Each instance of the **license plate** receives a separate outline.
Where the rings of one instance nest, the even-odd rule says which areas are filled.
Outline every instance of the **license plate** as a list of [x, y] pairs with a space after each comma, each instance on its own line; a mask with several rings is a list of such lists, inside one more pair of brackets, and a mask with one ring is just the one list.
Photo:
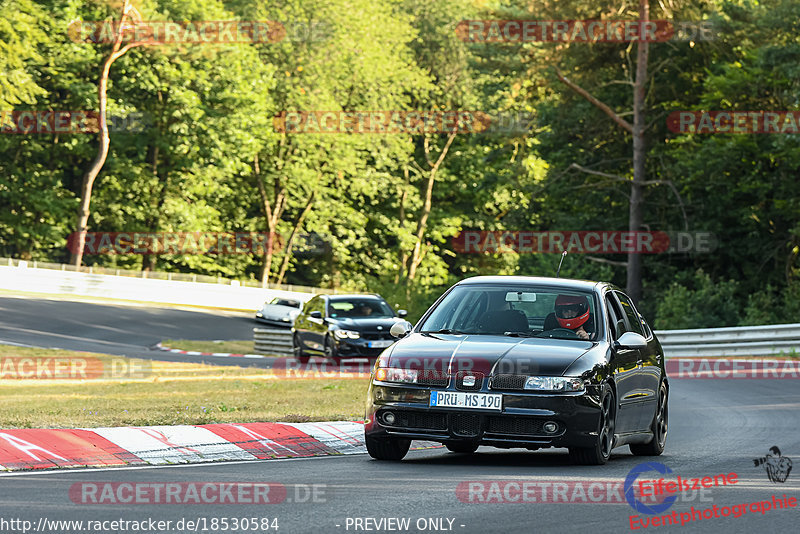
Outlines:
[[377, 341], [371, 341], [367, 343], [368, 348], [383, 348], [388, 347], [392, 345], [394, 341], [390, 340], [379, 340]]
[[494, 410], [498, 411], [502, 410], [502, 394], [496, 394], [432, 391], [430, 399], [430, 407], [441, 407], [464, 408]]

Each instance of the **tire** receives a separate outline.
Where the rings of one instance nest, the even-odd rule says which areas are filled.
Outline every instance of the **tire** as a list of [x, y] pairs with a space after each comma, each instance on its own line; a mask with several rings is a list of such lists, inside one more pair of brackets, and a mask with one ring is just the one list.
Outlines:
[[662, 382], [659, 392], [659, 401], [650, 427], [653, 434], [653, 439], [648, 444], [632, 444], [628, 446], [634, 456], [657, 456], [663, 453], [665, 446], [668, 428], [668, 392], [665, 384]]
[[292, 338], [293, 346], [293, 355], [300, 363], [305, 364], [309, 362], [309, 356], [302, 350], [302, 346], [298, 337], [297, 333], [295, 333]]
[[325, 358], [337, 362], [338, 360], [338, 355], [335, 346], [331, 340], [330, 336], [326, 336], [324, 343], [324, 350]]
[[367, 451], [372, 458], [383, 461], [399, 461], [403, 459], [407, 453], [410, 447], [411, 440], [405, 439], [394, 439], [392, 438], [378, 439], [367, 436], [365, 436], [365, 440]]
[[472, 454], [477, 450], [479, 445], [471, 443], [455, 442], [457, 443], [446, 443], [445, 445], [448, 450], [453, 453]]
[[613, 390], [606, 384], [604, 384], [600, 403], [601, 409], [598, 430], [598, 436], [595, 445], [591, 447], [573, 447], [569, 449], [569, 455], [572, 462], [577, 464], [586, 465], [602, 465], [607, 463], [614, 445], [614, 434], [616, 419], [616, 400]]

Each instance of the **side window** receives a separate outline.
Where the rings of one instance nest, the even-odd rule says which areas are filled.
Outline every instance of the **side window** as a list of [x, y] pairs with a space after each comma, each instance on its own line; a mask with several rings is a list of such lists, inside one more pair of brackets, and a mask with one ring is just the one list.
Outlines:
[[644, 334], [647, 339], [652, 338], [653, 334], [652, 330], [649, 325], [641, 314], [639, 314], [639, 317], [645, 334]]
[[644, 336], [645, 335], [640, 317], [629, 298], [625, 295], [618, 292], [614, 292], [618, 299], [628, 320], [629, 330]]
[[322, 299], [319, 297], [314, 297], [306, 303], [302, 313], [306, 315], [312, 311], [317, 310], [321, 310], [321, 305]]
[[626, 330], [625, 322], [622, 317], [622, 313], [619, 309], [619, 306], [617, 302], [610, 293], [607, 294], [605, 299], [608, 312], [608, 320], [613, 339], [618, 339]]

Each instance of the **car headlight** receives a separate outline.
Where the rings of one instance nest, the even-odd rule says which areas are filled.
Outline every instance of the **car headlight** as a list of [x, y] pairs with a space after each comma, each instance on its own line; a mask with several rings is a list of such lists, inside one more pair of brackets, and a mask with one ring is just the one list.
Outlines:
[[547, 391], [560, 392], [583, 391], [585, 387], [582, 379], [578, 377], [559, 377], [537, 376], [528, 376], [524, 386], [524, 390]]
[[338, 339], [344, 339], [348, 338], [352, 339], [356, 339], [360, 338], [360, 333], [355, 331], [345, 330], [336, 330], [333, 335]]
[[375, 375], [375, 380], [385, 382], [408, 383], [416, 383], [418, 378], [418, 371], [416, 370], [393, 368], [389, 368], [381, 367], [376, 370]]

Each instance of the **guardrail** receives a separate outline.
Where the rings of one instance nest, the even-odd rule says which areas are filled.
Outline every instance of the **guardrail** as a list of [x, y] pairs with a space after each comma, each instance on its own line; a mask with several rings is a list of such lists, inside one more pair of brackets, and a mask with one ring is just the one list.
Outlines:
[[791, 324], [700, 329], [668, 330], [655, 331], [667, 357], [712, 357], [735, 356], [768, 356], [792, 353], [800, 353], [800, 323]]
[[297, 299], [305, 302], [314, 296], [310, 293], [246, 287], [236, 284], [197, 283], [182, 281], [108, 275], [104, 274], [33, 268], [27, 265], [8, 266], [0, 264], [0, 289], [19, 292], [28, 292], [49, 295], [71, 295], [133, 301], [232, 309], [250, 312], [260, 308], [266, 300], [279, 296]]
[[321, 288], [309, 286], [288, 284], [268, 284], [265, 288], [258, 280], [244, 279], [231, 279], [219, 276], [214, 276], [191, 273], [149, 271], [103, 267], [99, 266], [84, 265], [80, 267], [68, 264], [45, 262], [34, 260], [29, 261], [10, 258], [0, 257], [0, 266], [40, 269], [67, 272], [77, 272], [91, 274], [97, 274], [154, 280], [177, 281], [208, 284], [228, 285], [238, 287], [246, 287], [303, 293], [320, 294], [337, 293], [336, 289]]
[[[742, 356], [769, 356], [792, 353], [800, 353], [800, 323], [794, 324], [700, 329], [662, 330], [655, 332], [658, 337], [667, 358], [673, 358]], [[292, 354], [292, 332], [288, 329], [279, 329], [253, 328], [255, 352], [263, 354]]]
[[253, 328], [254, 338], [254, 349], [257, 354], [268, 354], [289, 355], [293, 355], [292, 344], [292, 333], [290, 329]]

